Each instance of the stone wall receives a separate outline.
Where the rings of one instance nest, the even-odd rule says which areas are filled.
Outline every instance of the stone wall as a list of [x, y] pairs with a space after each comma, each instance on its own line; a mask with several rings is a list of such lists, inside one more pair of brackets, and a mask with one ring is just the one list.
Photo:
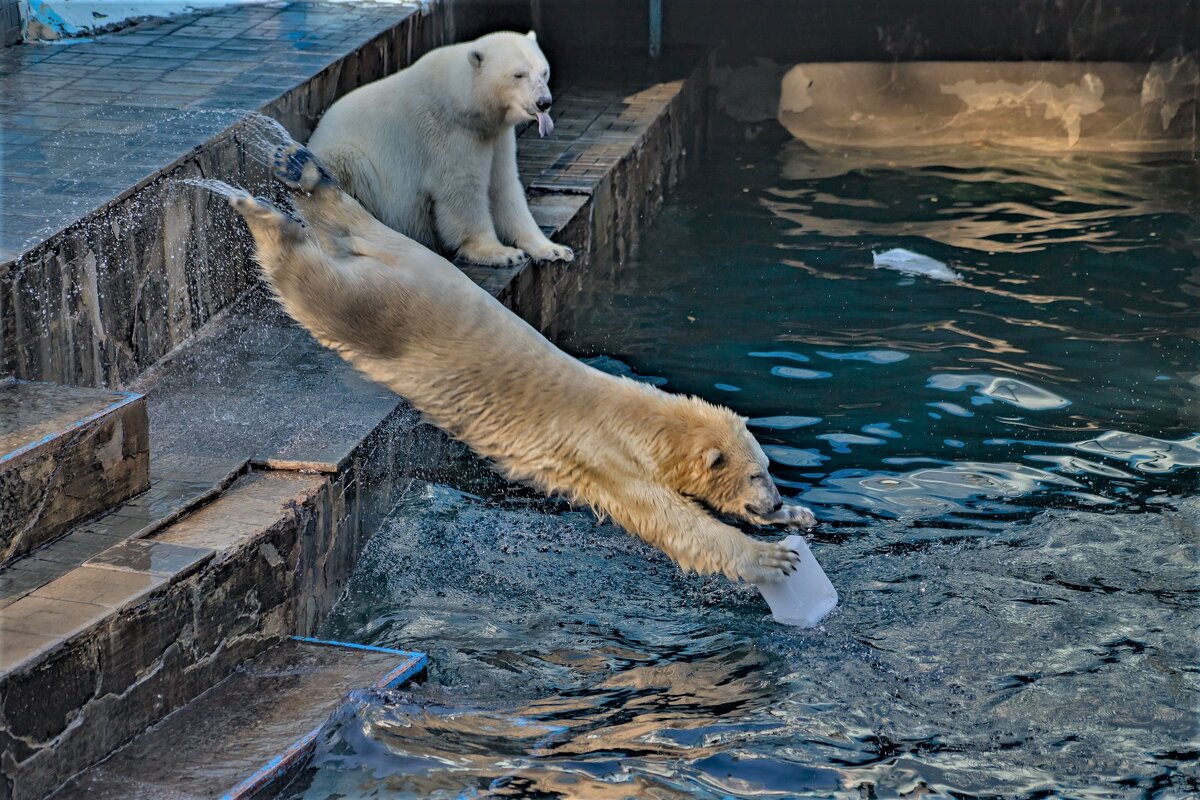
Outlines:
[[[432, 428], [419, 424], [413, 411], [404, 406], [361, 446], [345, 469], [333, 476], [274, 471], [247, 473], [213, 503], [142, 541], [196, 552], [199, 558], [169, 575], [146, 575], [150, 588], [132, 599], [112, 603], [105, 616], [36, 662], [0, 678], [0, 797], [13, 800], [40, 798], [229, 675], [241, 663], [287, 635], [312, 635], [343, 589], [367, 540], [418, 470], [428, 470], [441, 461], [446, 439]], [[90, 605], [110, 603], [102, 596], [116, 584], [107, 583], [91, 590]], [[134, 578], [142, 573], [128, 566], [122, 570]], [[79, 583], [78, 571], [63, 581]]]

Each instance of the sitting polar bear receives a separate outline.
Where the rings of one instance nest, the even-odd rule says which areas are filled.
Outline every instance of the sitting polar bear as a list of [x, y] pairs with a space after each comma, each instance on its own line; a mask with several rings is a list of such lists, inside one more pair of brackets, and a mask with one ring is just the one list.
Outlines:
[[684, 568], [758, 582], [777, 580], [795, 570], [800, 556], [782, 544], [758, 541], [712, 516], [714, 511], [762, 524], [813, 525], [813, 514], [801, 506], [784, 505], [767, 469], [768, 460], [737, 414], [694, 397], [670, 395], [646, 384], [600, 372], [561, 351], [446, 260], [374, 219], [352, 198], [341, 191], [308, 151], [293, 145], [276, 154], [276, 177], [297, 191], [294, 202], [305, 223], [304, 227], [265, 202], [243, 194], [230, 200], [251, 228], [262, 270], [289, 314], [363, 373], [407, 398], [426, 418], [495, 462], [511, 477], [588, 506], [662, 550]]
[[408, 68], [349, 93], [329, 107], [312, 136], [308, 146], [338, 178], [343, 188], [386, 225], [435, 250], [441, 245], [466, 261], [493, 266], [515, 265], [531, 257], [537, 261], [573, 260], [572, 249], [552, 243], [533, 220], [518, 176], [514, 125], [535, 118], [543, 135], [554, 129], [550, 117], [549, 67], [533, 36], [502, 32], [430, 51]]

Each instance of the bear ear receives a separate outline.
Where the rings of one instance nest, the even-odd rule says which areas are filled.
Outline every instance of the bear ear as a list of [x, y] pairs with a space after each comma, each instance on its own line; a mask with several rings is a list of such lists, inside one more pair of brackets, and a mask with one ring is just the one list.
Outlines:
[[527, 32], [526, 37], [530, 40], [536, 42], [537, 38], [536, 32], [532, 30]]
[[710, 470], [720, 469], [725, 464], [725, 454], [718, 448], [714, 447], [706, 450], [703, 455], [705, 467]]
[[468, 57], [470, 62], [476, 69], [480, 68], [483, 62], [483, 53], [478, 50], [471, 50]]

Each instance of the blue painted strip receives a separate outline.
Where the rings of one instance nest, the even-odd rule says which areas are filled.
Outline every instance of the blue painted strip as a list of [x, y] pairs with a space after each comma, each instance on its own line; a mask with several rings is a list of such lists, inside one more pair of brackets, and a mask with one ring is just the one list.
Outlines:
[[337, 640], [326, 640], [309, 637], [293, 636], [289, 638], [294, 640], [311, 644], [340, 647], [344, 648], [377, 652], [381, 652], [405, 656], [422, 656], [425, 654], [391, 648], [353, 643], [339, 641]]
[[660, 57], [662, 49], [663, 25], [663, 15], [662, 0], [649, 0], [649, 54], [652, 59], [656, 59]]
[[[220, 800], [248, 800], [312, 755], [315, 749], [317, 738], [323, 726], [319, 726], [290, 745], [279, 755], [274, 757], [223, 796]], [[404, 660], [376, 682], [375, 687], [391, 689], [397, 688], [427, 667], [428, 659], [427, 654], [382, 647], [308, 637], [292, 636], [293, 640], [309, 644], [403, 656]]]
[[414, 657], [396, 667], [377, 683], [377, 688], [384, 688], [393, 689], [397, 688], [425, 669], [429, 660], [425, 654], [417, 653]]
[[59, 431], [53, 432], [35, 441], [0, 456], [0, 464], [14, 459], [33, 450], [57, 437], [84, 426], [105, 416], [142, 397], [139, 393], [127, 392], [114, 392], [123, 396], [123, 398], [86, 417], [76, 420]]
[[281, 754], [271, 759], [258, 770], [223, 796], [220, 800], [247, 800], [270, 785], [294, 766], [310, 756], [315, 749], [316, 740], [321, 730], [320, 725], [292, 744]]

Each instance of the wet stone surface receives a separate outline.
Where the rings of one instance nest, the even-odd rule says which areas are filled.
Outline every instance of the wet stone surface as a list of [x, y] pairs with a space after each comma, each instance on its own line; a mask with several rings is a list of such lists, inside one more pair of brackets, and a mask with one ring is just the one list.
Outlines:
[[303, 643], [287, 639], [241, 668], [229, 679], [107, 761], [73, 780], [55, 798], [111, 798], [115, 800], [156, 800], [166, 797], [182, 799], [218, 797], [328, 718], [349, 691], [364, 689], [376, 683], [403, 659], [402, 655]]
[[[145, 489], [148, 481], [148, 423], [144, 400], [137, 395], [99, 390], [83, 390], [45, 384], [11, 382], [0, 385], [0, 564], [4, 564], [54, 539], [79, 521], [95, 515]], [[12, 592], [0, 584], [0, 601]]]
[[120, 385], [128, 382], [184, 341], [253, 283], [248, 235], [222, 198], [178, 184], [176, 179], [219, 176], [261, 195], [275, 192], [262, 155], [248, 155], [245, 145], [263, 133], [239, 122], [258, 109], [280, 120], [294, 136], [305, 139], [321, 113], [334, 99], [359, 84], [382, 77], [446, 39], [445, 13], [417, 14], [409, 5], [300, 2], [242, 6], [202, 15], [148, 23], [91, 41], [62, 45], [26, 45], [0, 50], [0, 192], [7, 198], [0, 215], [0, 372], [72, 385]]
[[415, 12], [414, 6], [277, 2], [147, 22], [123, 31], [67, 45], [24, 45], [0, 50], [0, 115], [5, 119], [0, 141], [5, 153], [0, 183], [6, 202], [0, 213], [0, 259], [13, 258], [43, 238], [104, 204], [231, 125], [249, 111], [257, 110], [377, 34]]

